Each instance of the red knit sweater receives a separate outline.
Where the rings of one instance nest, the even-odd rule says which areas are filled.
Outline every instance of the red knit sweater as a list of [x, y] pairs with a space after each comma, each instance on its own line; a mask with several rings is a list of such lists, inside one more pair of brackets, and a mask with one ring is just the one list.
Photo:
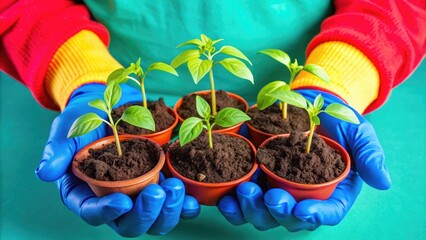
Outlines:
[[[369, 107], [366, 112], [373, 110], [384, 103], [393, 88], [404, 80], [415, 68], [419, 64], [426, 52], [426, 0], [411, 0], [407, 1], [395, 0], [335, 0], [335, 14], [325, 20], [322, 25], [321, 32], [312, 41], [308, 47], [307, 55], [320, 43], [331, 41], [340, 41], [345, 42], [359, 49], [374, 63], [380, 74], [380, 90], [378, 98]], [[90, 19], [90, 14], [86, 7], [69, 0], [24, 0], [20, 1], [8, 0], [1, 0], [0, 5], [0, 69], [25, 84], [31, 91], [36, 99], [44, 106], [50, 108], [55, 108], [43, 86], [43, 81], [49, 64], [53, 56], [59, 47], [72, 36], [84, 29], [90, 30], [97, 34], [104, 43], [108, 45], [109, 37], [106, 28]]]

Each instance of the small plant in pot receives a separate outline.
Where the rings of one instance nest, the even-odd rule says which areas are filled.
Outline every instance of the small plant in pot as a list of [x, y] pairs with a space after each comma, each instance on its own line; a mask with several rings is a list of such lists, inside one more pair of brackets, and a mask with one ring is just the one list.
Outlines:
[[166, 158], [166, 163], [170, 171], [173, 176], [182, 180], [185, 186], [186, 192], [196, 198], [200, 204], [207, 205], [216, 205], [220, 198], [231, 191], [239, 184], [249, 180], [257, 168], [255, 161], [255, 148], [248, 140], [241, 136], [234, 133], [221, 133], [212, 131], [214, 125], [219, 125], [223, 127], [233, 126], [235, 124], [249, 120], [248, 116], [240, 110], [232, 108], [223, 108], [213, 117], [210, 106], [202, 97], [196, 95], [196, 107], [201, 118], [195, 117], [190, 117], [183, 122], [179, 130], [179, 139], [170, 145]]
[[322, 112], [351, 123], [359, 124], [359, 120], [352, 110], [343, 105], [336, 103], [330, 104], [322, 111], [324, 100], [320, 94], [315, 99], [313, 104], [301, 97], [300, 102], [305, 101], [305, 105], [303, 108], [307, 111], [310, 121], [309, 133], [297, 132], [286, 134], [277, 135], [269, 138], [260, 145], [256, 156], [261, 168], [266, 174], [268, 181], [272, 187], [278, 187], [287, 190], [298, 201], [305, 199], [317, 199], [326, 200], [332, 194], [338, 183], [345, 179], [350, 170], [351, 164], [349, 155], [343, 147], [336, 142], [324, 136], [314, 133], [315, 127], [321, 124], [318, 115]]
[[[173, 109], [166, 106], [162, 98], [157, 101], [147, 101], [145, 89], [145, 80], [150, 72], [157, 71], [167, 72], [176, 76], [178, 75], [175, 69], [166, 63], [156, 62], [149, 65], [145, 73], [141, 65], [141, 60], [140, 58], [134, 63], [130, 63], [130, 66], [126, 68], [120, 68], [111, 73], [107, 82], [116, 81], [114, 82], [122, 83], [130, 81], [136, 84], [139, 88], [141, 92], [141, 102], [133, 103], [129, 103], [114, 109], [111, 116], [116, 120], [119, 119], [128, 107], [138, 105], [149, 109], [153, 115], [156, 131], [149, 129], [138, 127], [123, 121], [118, 124], [117, 128], [119, 132], [124, 134], [141, 135], [151, 139], [162, 145], [163, 144], [168, 143], [172, 135], [172, 131], [176, 126], [178, 122], [177, 115]], [[133, 74], [136, 78], [132, 76]]]
[[[284, 81], [277, 80], [269, 83], [260, 90], [257, 97], [257, 104], [251, 107], [247, 112], [251, 119], [247, 124], [249, 129], [250, 139], [257, 147], [266, 139], [277, 134], [288, 133], [294, 131], [307, 131], [309, 128], [309, 118], [305, 111], [300, 107], [297, 101], [300, 97], [298, 93], [294, 91], [290, 87], [299, 72], [304, 71], [308, 72], [329, 83], [329, 77], [323, 68], [315, 64], [299, 65], [297, 59], [292, 62], [287, 53], [277, 49], [268, 49], [258, 52], [271, 57], [285, 66], [290, 71], [290, 78], [288, 84]], [[270, 94], [278, 94], [282, 95], [280, 99]]]
[[88, 145], [79, 151], [74, 157], [72, 164], [72, 172], [79, 178], [86, 181], [95, 194], [100, 197], [115, 192], [121, 192], [131, 196], [135, 196], [146, 186], [151, 183], [158, 183], [160, 171], [164, 164], [165, 160], [165, 155], [160, 145], [152, 140], [140, 136], [130, 135], [118, 135], [117, 126], [119, 122], [124, 121], [139, 127], [154, 130], [154, 122], [151, 114], [149, 110], [141, 106], [132, 106], [127, 108], [123, 114], [118, 120], [114, 121], [111, 114], [112, 108], [117, 104], [121, 97], [122, 93], [120, 86], [117, 82], [109, 82], [104, 93], [104, 99], [99, 99], [89, 102], [89, 105], [104, 112], [108, 117], [108, 122], [95, 113], [87, 113], [81, 116], [74, 121], [68, 133], [68, 139], [86, 134], [99, 127], [103, 123], [107, 124], [112, 130], [113, 136], [102, 138]]
[[[197, 111], [195, 107], [195, 96], [198, 95], [204, 98], [211, 105], [212, 116], [215, 116], [222, 108], [229, 107], [233, 107], [246, 112], [248, 108], [247, 102], [241, 97], [235, 94], [223, 91], [216, 91], [213, 70], [216, 65], [221, 65], [229, 72], [239, 78], [247, 80], [253, 83], [253, 76], [250, 70], [241, 59], [251, 64], [250, 60], [239, 50], [232, 46], [223, 46], [217, 51], [215, 45], [224, 39], [213, 40], [202, 33], [200, 39], [192, 39], [177, 46], [177, 48], [190, 45], [195, 47], [195, 49], [187, 49], [174, 58], [170, 66], [176, 68], [186, 63], [189, 71], [195, 84], [196, 84], [208, 74], [210, 82], [210, 91], [201, 91], [185, 96], [177, 101], [175, 105], [175, 109], [182, 123], [184, 119], [197, 115]], [[227, 55], [232, 57], [225, 58], [218, 61], [217, 58], [222, 55]], [[233, 132], [238, 132], [240, 125], [233, 126]]]

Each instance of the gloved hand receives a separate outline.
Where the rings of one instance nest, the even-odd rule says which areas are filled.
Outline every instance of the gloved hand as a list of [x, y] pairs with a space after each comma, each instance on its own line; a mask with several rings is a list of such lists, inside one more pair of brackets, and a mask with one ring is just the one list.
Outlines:
[[[265, 195], [257, 183], [250, 182], [244, 183], [237, 187], [236, 196], [227, 196], [221, 199], [218, 205], [219, 210], [229, 222], [235, 225], [250, 223], [259, 230], [267, 230], [282, 225], [290, 231], [313, 230], [322, 225], [336, 225], [342, 220], [353, 204], [361, 189], [363, 181], [375, 188], [383, 190], [388, 189], [391, 185], [390, 177], [384, 162], [384, 153], [372, 126], [364, 117], [356, 113], [360, 121], [360, 125], [350, 124], [323, 113], [319, 115], [321, 122], [317, 132], [330, 137], [340, 143], [348, 152], [352, 158], [354, 166], [346, 179], [341, 182], [328, 200], [319, 200], [309, 199], [298, 202], [285, 190], [275, 188], [267, 190]], [[299, 90], [299, 92], [312, 102], [318, 94], [322, 94], [324, 101], [324, 107], [333, 102], [345, 104], [342, 100], [331, 94], [314, 90]]]
[[[86, 222], [92, 225], [98, 225], [106, 223], [118, 233], [123, 236], [137, 236], [146, 232], [153, 234], [164, 234], [171, 230], [178, 222], [180, 216], [186, 219], [196, 218], [200, 210], [198, 202], [193, 198], [185, 195], [183, 183], [179, 180], [174, 178], [166, 179], [158, 185], [154, 184], [150, 185], [141, 192], [134, 203], [127, 195], [117, 193], [97, 198], [85, 182], [81, 181], [72, 174], [67, 172], [71, 163], [74, 154], [86, 145], [102, 137], [106, 136], [108, 127], [104, 125], [85, 135], [71, 139], [67, 139], [67, 133], [75, 119], [88, 112], [95, 112], [99, 115], [106, 118], [106, 114], [89, 106], [88, 102], [97, 99], [103, 99], [105, 85], [99, 84], [88, 84], [80, 87], [73, 92], [65, 109], [53, 122], [49, 138], [39, 165], [35, 172], [38, 178], [44, 181], [56, 181], [63, 203]], [[128, 102], [135, 102], [140, 101], [140, 92], [126, 84], [122, 84], [122, 97], [117, 105], [118, 106]]]

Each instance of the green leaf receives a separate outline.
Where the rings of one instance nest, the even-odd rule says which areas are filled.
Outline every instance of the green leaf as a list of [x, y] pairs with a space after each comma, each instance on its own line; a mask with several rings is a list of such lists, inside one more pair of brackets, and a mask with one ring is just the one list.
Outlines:
[[209, 117], [211, 114], [211, 110], [210, 106], [207, 101], [206, 101], [201, 97], [197, 95], [196, 98], [196, 108], [199, 115], [205, 119]]
[[107, 84], [108, 84], [113, 81], [115, 81], [119, 83], [122, 83], [127, 81], [127, 79], [126, 77], [131, 73], [125, 68], [120, 68], [115, 70], [108, 76], [107, 80]]
[[74, 121], [68, 133], [67, 138], [71, 138], [83, 135], [88, 133], [95, 129], [101, 125], [103, 121], [97, 114], [93, 113], [88, 113], [81, 116]]
[[103, 111], [103, 112], [108, 113], [108, 110], [106, 105], [104, 101], [100, 99], [95, 99], [97, 100], [94, 100], [88, 103], [89, 106], [96, 108]]
[[313, 117], [312, 115], [312, 120], [315, 125], [320, 125], [320, 118], [319, 117], [314, 115]]
[[200, 56], [200, 51], [197, 49], [193, 49], [189, 50], [186, 50], [181, 53], [172, 60], [171, 65], [174, 68], [176, 68], [185, 63], [189, 61], [194, 59], [198, 59]]
[[231, 73], [236, 76], [240, 78], [249, 80], [254, 85], [254, 81], [253, 76], [249, 68], [241, 61], [235, 58], [227, 58], [217, 62], [220, 64]]
[[214, 45], [219, 42], [223, 41], [225, 39], [216, 39], [218, 40], [213, 40], [212, 43], [212, 45]]
[[317, 110], [321, 110], [324, 104], [324, 100], [321, 94], [320, 94], [315, 98], [314, 102], [313, 107], [319, 109]]
[[224, 46], [217, 52], [219, 52], [232, 56], [240, 58], [246, 61], [251, 65], [252, 65], [251, 61], [239, 50], [236, 48], [232, 46]]
[[104, 93], [104, 99], [108, 108], [108, 109], [112, 109], [112, 107], [116, 104], [117, 104], [121, 97], [122, 93], [121, 87], [120, 87], [118, 82], [113, 81], [113, 82], [108, 83], [106, 89]]
[[129, 106], [124, 112], [121, 118], [124, 121], [135, 126], [153, 131], [155, 131], [155, 125], [154, 120], [151, 113], [147, 108], [140, 106]]
[[330, 80], [328, 75], [325, 70], [321, 67], [317, 65], [313, 64], [308, 64], [303, 67], [303, 70], [308, 72], [316, 76], [322, 80], [327, 83], [330, 83]]
[[203, 127], [202, 119], [195, 117], [190, 117], [185, 120], [182, 124], [179, 130], [180, 147], [181, 146], [183, 146], [196, 138], [201, 134]]
[[296, 92], [289, 90], [287, 91], [277, 91], [267, 94], [267, 96], [275, 98], [283, 102], [285, 102], [294, 106], [305, 109], [307, 108], [307, 100], [300, 94]]
[[193, 59], [188, 62], [188, 68], [190, 72], [194, 82], [196, 84], [205, 76], [212, 67], [212, 60], [205, 60], [197, 59]]
[[183, 43], [179, 44], [176, 48], [179, 48], [183, 46], [190, 45], [194, 45], [198, 46], [202, 44], [201, 40], [197, 39], [191, 39], [193, 40], [189, 40]]
[[204, 44], [212, 40], [210, 38], [203, 34], [201, 34], [201, 40], [203, 44], [204, 42]]
[[230, 127], [242, 122], [247, 121], [251, 119], [247, 114], [240, 110], [235, 108], [227, 107], [228, 108], [224, 108], [218, 112], [215, 118], [215, 123], [220, 126], [225, 127]]
[[159, 62], [155, 62], [157, 63], [153, 63], [148, 67], [147, 72], [154, 70], [163, 71], [163, 72], [167, 72], [176, 76], [178, 76], [178, 74], [175, 69], [171, 66], [165, 63]]
[[257, 96], [257, 105], [258, 109], [263, 110], [275, 103], [277, 100], [277, 98], [267, 96], [268, 93], [271, 93], [277, 91], [283, 91], [290, 90], [290, 87], [283, 81], [274, 81], [270, 83], [269, 83], [262, 88], [259, 92]]
[[277, 61], [283, 64], [289, 68], [290, 60], [290, 59], [289, 55], [281, 50], [277, 49], [265, 49], [267, 50], [262, 50], [258, 52], [264, 54], [265, 54], [271, 57]]
[[326, 113], [334, 117], [351, 123], [358, 124], [360, 123], [359, 120], [354, 112], [349, 108], [341, 104], [335, 103], [331, 103], [333, 104], [328, 105], [324, 111]]

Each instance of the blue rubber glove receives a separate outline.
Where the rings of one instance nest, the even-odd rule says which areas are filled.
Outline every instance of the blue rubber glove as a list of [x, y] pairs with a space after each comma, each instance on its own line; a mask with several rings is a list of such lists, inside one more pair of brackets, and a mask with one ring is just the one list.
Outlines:
[[[229, 222], [235, 225], [240, 225], [248, 222], [260, 230], [266, 230], [282, 225], [290, 231], [313, 230], [322, 225], [336, 225], [342, 220], [353, 204], [361, 189], [363, 181], [375, 188], [383, 190], [388, 189], [391, 185], [390, 177], [384, 162], [384, 153], [372, 126], [364, 117], [357, 113], [360, 123], [359, 125], [351, 124], [322, 113], [320, 114], [321, 124], [317, 132], [330, 137], [340, 143], [350, 154], [354, 163], [353, 168], [346, 179], [341, 182], [328, 200], [317, 200], [309, 199], [298, 202], [285, 190], [275, 188], [267, 190], [265, 194], [259, 185], [253, 182], [243, 183], [236, 188], [236, 196], [227, 196], [221, 199], [218, 205], [219, 210]], [[314, 90], [300, 90], [299, 92], [312, 102], [318, 94], [322, 94], [324, 101], [324, 107], [333, 102], [345, 104], [342, 100], [331, 94]]]
[[[135, 237], [146, 232], [153, 234], [165, 234], [176, 226], [180, 217], [187, 219], [195, 218], [200, 212], [199, 204], [193, 197], [185, 196], [184, 184], [179, 180], [174, 178], [166, 179], [162, 177], [159, 185], [155, 184], [150, 185], [141, 192], [135, 202], [125, 194], [117, 193], [108, 195], [101, 198], [96, 197], [86, 183], [80, 180], [68, 171], [74, 154], [89, 143], [106, 136], [107, 128], [106, 124], [83, 136], [68, 140], [67, 133], [75, 119], [88, 112], [94, 112], [106, 118], [106, 114], [89, 106], [88, 102], [98, 98], [103, 99], [103, 93], [106, 85], [98, 84], [86, 84], [74, 91], [65, 109], [53, 122], [49, 138], [39, 165], [35, 172], [38, 178], [44, 181], [56, 181], [63, 203], [86, 222], [93, 225], [107, 224], [120, 235], [128, 237]], [[117, 106], [130, 102], [140, 101], [140, 92], [129, 86], [122, 83], [122, 97]]]

